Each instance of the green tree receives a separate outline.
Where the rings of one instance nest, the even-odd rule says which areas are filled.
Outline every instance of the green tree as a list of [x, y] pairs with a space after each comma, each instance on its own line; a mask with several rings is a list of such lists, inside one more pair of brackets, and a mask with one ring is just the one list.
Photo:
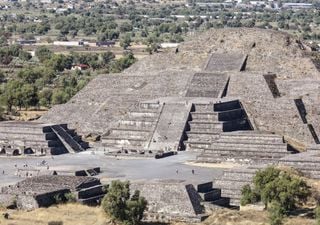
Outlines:
[[24, 84], [21, 89], [21, 94], [22, 96], [17, 100], [22, 100], [22, 102], [23, 106], [27, 109], [32, 106], [36, 106], [38, 103], [39, 102], [37, 92], [37, 88], [32, 84]]
[[104, 66], [105, 65], [109, 64], [115, 57], [115, 55], [111, 52], [110, 51], [108, 52], [102, 53], [101, 56]]
[[120, 46], [124, 48], [122, 49], [127, 49], [130, 45], [132, 40], [131, 39], [130, 35], [126, 35], [125, 37], [120, 40]]
[[289, 172], [283, 171], [273, 167], [269, 167], [263, 170], [259, 170], [255, 175], [253, 180], [254, 182], [254, 187], [252, 191], [250, 186], [243, 186], [242, 192], [241, 205], [252, 203], [256, 200], [261, 198], [262, 201], [265, 205], [269, 212], [270, 219], [271, 225], [280, 225], [285, 215], [286, 215], [295, 208], [298, 203], [300, 204], [306, 201], [311, 194], [310, 189], [307, 185], [305, 181], [298, 177], [290, 174]]
[[305, 201], [310, 194], [310, 189], [307, 185], [305, 181], [300, 178], [292, 176], [288, 172], [282, 171], [273, 167], [268, 167], [267, 169], [258, 171], [254, 178], [254, 182], [257, 192], [261, 195], [261, 199], [267, 207], [270, 202], [276, 202], [280, 204], [283, 209], [287, 212], [294, 209], [297, 202], [301, 202]]
[[54, 54], [50, 59], [46, 61], [46, 65], [56, 71], [63, 71], [65, 69], [70, 69], [72, 67], [73, 61], [73, 57], [71, 56], [67, 56], [60, 54]]
[[38, 93], [39, 99], [39, 104], [42, 106], [49, 107], [51, 105], [51, 101], [52, 95], [53, 94], [51, 89], [47, 88], [45, 88]]
[[112, 182], [110, 186], [109, 186], [107, 195], [103, 198], [102, 203], [102, 207], [104, 210], [112, 219], [123, 222], [129, 225], [135, 225], [139, 224], [142, 219], [144, 210], [145, 210], [147, 205], [147, 201], [141, 196], [139, 191], [135, 191], [133, 195], [130, 198], [130, 184], [128, 181], [124, 182], [117, 180]]
[[21, 90], [21, 88], [23, 84], [21, 81], [17, 80], [10, 80], [5, 86], [4, 91], [1, 96], [1, 99], [4, 104], [7, 108], [7, 111], [10, 112], [12, 111], [12, 107], [18, 105], [22, 106], [19, 103], [20, 96]]
[[25, 51], [20, 51], [19, 55], [19, 59], [20, 59], [24, 61], [29, 61], [32, 57], [30, 53]]
[[5, 82], [6, 78], [4, 72], [0, 70], [0, 83], [1, 83]]
[[35, 54], [38, 58], [41, 63], [42, 63], [47, 60], [48, 60], [52, 57], [53, 53], [53, 52], [44, 46], [40, 46], [42, 47], [37, 48], [35, 52]]
[[61, 104], [65, 103], [68, 99], [68, 97], [66, 93], [62, 90], [59, 89], [57, 90], [54, 92], [53, 91], [52, 97], [52, 101], [51, 99], [52, 104]]
[[37, 79], [41, 78], [42, 76], [42, 72], [39, 70], [35, 68], [26, 68], [28, 69], [23, 69], [18, 72], [18, 77], [24, 81], [25, 82], [31, 84], [35, 83]]

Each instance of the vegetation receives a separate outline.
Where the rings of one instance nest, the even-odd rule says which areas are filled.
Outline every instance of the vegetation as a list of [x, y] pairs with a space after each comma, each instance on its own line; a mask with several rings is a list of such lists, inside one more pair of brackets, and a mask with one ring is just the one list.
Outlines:
[[310, 189], [304, 180], [298, 177], [292, 175], [285, 171], [282, 171], [276, 168], [272, 167], [268, 167], [268, 168], [258, 171], [253, 179], [254, 187], [252, 190], [249, 185], [242, 187], [242, 194], [241, 205], [244, 205], [257, 202], [261, 199], [270, 213], [270, 220], [271, 224], [276, 225], [281, 223], [283, 216], [287, 215], [293, 210], [300, 204], [306, 201], [311, 194]]
[[43, 65], [37, 66], [32, 66], [20, 69], [17, 73], [15, 79], [6, 80], [2, 72], [0, 76], [2, 83], [0, 91], [0, 98], [2, 105], [6, 108], [7, 112], [12, 112], [14, 107], [27, 109], [31, 107], [51, 107], [52, 105], [65, 103], [88, 83], [94, 75], [90, 71], [70, 71], [73, 64], [83, 64], [87, 65], [93, 69], [103, 68], [105, 72], [119, 72], [133, 64], [136, 60], [132, 53], [127, 53], [122, 57], [116, 60], [114, 54], [110, 52], [105, 52], [98, 54], [83, 54], [73, 53], [67, 56], [60, 54], [52, 54], [48, 49], [41, 47], [36, 53]]
[[314, 213], [315, 213], [316, 225], [320, 225], [320, 209], [319, 205], [315, 208]]
[[103, 198], [102, 203], [102, 208], [113, 220], [117, 221], [122, 222], [129, 225], [135, 225], [139, 224], [142, 219], [144, 212], [147, 206], [147, 202], [144, 198], [140, 196], [140, 192], [136, 190], [131, 196], [130, 193], [130, 182], [122, 182], [118, 180], [113, 181], [108, 189], [107, 195]]

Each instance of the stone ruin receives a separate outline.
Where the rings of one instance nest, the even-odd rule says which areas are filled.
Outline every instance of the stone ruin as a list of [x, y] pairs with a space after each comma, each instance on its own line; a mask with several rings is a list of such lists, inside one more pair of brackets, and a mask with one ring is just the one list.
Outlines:
[[72, 193], [77, 201], [86, 204], [97, 204], [103, 197], [105, 193], [103, 186], [98, 178], [78, 176], [46, 175], [28, 178], [16, 184], [1, 188], [0, 195], [0, 204], [8, 207], [14, 204], [18, 209], [26, 209], [28, 210], [40, 207], [47, 207], [56, 203], [58, 199], [64, 200], [65, 194]]
[[[202, 33], [181, 45], [178, 53], [169, 50], [163, 53], [153, 55], [139, 61], [120, 74], [111, 74], [101, 75], [95, 78], [66, 104], [54, 106], [39, 122], [57, 124], [65, 123], [82, 135], [101, 135], [101, 141], [93, 144], [94, 149], [107, 155], [116, 156], [160, 157], [170, 155], [182, 150], [190, 151], [198, 153], [196, 161], [203, 163], [215, 163], [234, 162], [243, 165], [238, 168], [225, 170], [223, 176], [208, 183], [208, 194], [196, 191], [205, 197], [199, 202], [218, 196], [217, 202], [238, 206], [241, 187], [245, 184], [251, 183], [254, 172], [269, 165], [282, 165], [291, 166], [300, 170], [306, 175], [319, 180], [320, 163], [319, 154], [320, 115], [319, 110], [320, 81], [319, 72], [309, 56], [308, 48], [301, 48], [302, 43], [284, 33], [267, 30], [241, 28], [214, 30]], [[150, 197], [150, 201], [157, 201], [162, 190], [181, 190], [185, 198], [188, 192], [185, 184], [156, 185], [147, 182], [141, 186], [142, 192], [158, 187]], [[180, 214], [184, 218], [197, 218], [202, 213], [189, 204], [194, 201], [189, 197], [188, 214]], [[162, 208], [153, 207], [150, 215], [161, 214]], [[209, 208], [216, 204], [202, 204]]]
[[21, 155], [57, 155], [67, 153], [71, 153], [83, 151], [88, 148], [88, 144], [82, 140], [80, 136], [73, 130], [68, 129], [67, 124], [56, 124], [54, 125], [35, 122], [19, 122], [12, 121], [8, 122], [0, 122], [0, 155], [8, 155], [12, 156]]

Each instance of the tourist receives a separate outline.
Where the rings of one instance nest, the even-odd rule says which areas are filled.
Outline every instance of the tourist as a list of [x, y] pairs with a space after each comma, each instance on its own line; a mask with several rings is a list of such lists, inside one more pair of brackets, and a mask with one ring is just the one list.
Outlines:
[[178, 168], [176, 171], [176, 174], [178, 174], [179, 170], [178, 172]]
[[195, 172], [194, 169], [192, 169], [192, 173], [194, 176]]

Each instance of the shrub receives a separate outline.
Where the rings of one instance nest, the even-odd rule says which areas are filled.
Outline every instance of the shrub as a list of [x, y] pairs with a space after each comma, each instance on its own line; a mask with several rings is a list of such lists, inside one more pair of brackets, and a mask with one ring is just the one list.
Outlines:
[[250, 185], [246, 185], [242, 187], [241, 194], [241, 199], [240, 204], [243, 206], [248, 204], [252, 204], [257, 202], [261, 199], [260, 198], [259, 194], [255, 192], [255, 191], [251, 189]]
[[144, 210], [146, 210], [147, 202], [144, 197], [140, 197], [140, 192], [136, 190], [132, 196], [130, 196], [130, 187], [129, 189], [130, 183], [128, 182], [122, 182], [118, 180], [117, 181], [113, 181], [108, 189], [108, 193], [105, 196], [102, 201], [102, 207], [107, 214], [113, 219], [124, 223], [130, 225], [134, 225], [139, 224], [142, 219]]
[[[254, 177], [254, 186], [253, 190], [248, 184], [242, 188], [242, 192], [241, 205], [253, 203], [260, 200], [264, 203], [270, 214], [270, 221], [272, 225], [277, 225], [281, 224], [284, 216], [288, 214], [291, 210], [295, 209], [297, 204], [300, 203], [305, 202], [310, 195], [311, 194], [310, 189], [307, 185], [305, 181], [298, 177], [292, 175], [288, 172], [277, 169], [273, 167], [268, 167], [268, 168], [258, 171]], [[320, 211], [319, 214], [320, 217]]]
[[67, 202], [76, 202], [77, 200], [77, 198], [75, 194], [70, 192], [71, 193], [65, 193], [64, 196]]
[[315, 210], [314, 210], [316, 222], [316, 225], [320, 225], [320, 206], [317, 206]]
[[269, 213], [269, 217], [270, 225], [282, 225], [283, 223], [284, 214], [285, 214], [283, 207], [277, 202], [275, 201], [271, 203], [269, 209], [268, 208]]
[[298, 202], [304, 202], [307, 198], [311, 194], [310, 189], [304, 181], [300, 178], [292, 176], [288, 172], [282, 171], [273, 167], [269, 167], [264, 170], [258, 171], [254, 178], [254, 184], [257, 192], [261, 195], [261, 199], [266, 206], [273, 201], [278, 202], [285, 211], [286, 212], [293, 210]]
[[63, 225], [63, 222], [61, 221], [52, 221], [48, 222], [48, 225]]
[[56, 204], [60, 204], [64, 202], [64, 196], [60, 195], [62, 194], [57, 194], [55, 195], [54, 196], [54, 200]]

